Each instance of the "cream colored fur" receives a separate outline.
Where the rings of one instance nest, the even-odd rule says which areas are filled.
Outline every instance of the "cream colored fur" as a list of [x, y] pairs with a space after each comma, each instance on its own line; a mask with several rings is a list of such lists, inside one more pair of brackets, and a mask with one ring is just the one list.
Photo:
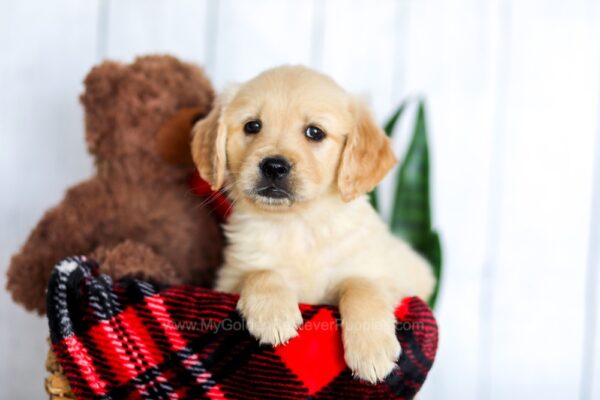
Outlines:
[[[394, 160], [387, 140], [365, 108], [327, 77], [302, 67], [281, 67], [266, 72], [238, 89], [229, 92], [206, 120], [196, 125], [193, 146], [194, 157], [202, 176], [218, 188], [224, 183], [234, 203], [233, 211], [224, 228], [228, 243], [225, 252], [225, 261], [217, 280], [216, 289], [240, 294], [238, 309], [246, 320], [249, 331], [263, 343], [278, 345], [294, 337], [302, 321], [298, 303], [325, 303], [339, 305], [343, 327], [343, 339], [346, 362], [357, 377], [372, 382], [380, 381], [391, 372], [400, 353], [400, 347], [395, 335], [394, 309], [403, 297], [415, 295], [427, 300], [434, 288], [434, 279], [429, 264], [405, 243], [392, 235], [364, 196], [393, 165]], [[291, 201], [270, 201], [253, 196], [252, 187], [258, 175], [257, 163], [264, 157], [275, 153], [292, 160], [294, 197]], [[317, 124], [327, 132], [327, 138], [321, 143], [309, 143], [301, 132], [306, 123]], [[264, 130], [251, 138], [243, 134], [242, 125], [250, 117], [262, 119]], [[213, 156], [207, 161], [207, 146], [212, 146]]]

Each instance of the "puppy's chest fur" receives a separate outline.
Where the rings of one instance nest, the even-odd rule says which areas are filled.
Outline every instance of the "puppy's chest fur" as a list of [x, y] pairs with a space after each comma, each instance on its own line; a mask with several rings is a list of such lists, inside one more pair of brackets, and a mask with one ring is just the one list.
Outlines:
[[[225, 264], [220, 272], [217, 284], [217, 289], [230, 292], [239, 292], [239, 287], [246, 272], [256, 270], [276, 270], [297, 293], [300, 302], [311, 303], [334, 303], [332, 286], [336, 284], [342, 276], [362, 274], [356, 269], [365, 246], [360, 239], [365, 237], [366, 225], [357, 219], [358, 215], [352, 206], [345, 205], [336, 211], [332, 209], [298, 214], [276, 215], [265, 215], [261, 218], [242, 212], [233, 214], [225, 229], [228, 243], [225, 253]], [[371, 215], [362, 215], [368, 220]]]

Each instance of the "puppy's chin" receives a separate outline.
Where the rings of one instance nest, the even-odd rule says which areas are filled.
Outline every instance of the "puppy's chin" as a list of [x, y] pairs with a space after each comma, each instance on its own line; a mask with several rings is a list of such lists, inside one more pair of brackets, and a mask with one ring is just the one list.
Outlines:
[[267, 188], [255, 189], [244, 191], [245, 199], [257, 207], [265, 210], [280, 211], [286, 210], [292, 207], [295, 203], [293, 194], [285, 190], [274, 187], [265, 187]]
[[256, 196], [254, 199], [254, 203], [259, 207], [265, 209], [277, 211], [285, 210], [291, 208], [294, 203], [292, 199], [288, 198], [277, 198], [261, 196]]

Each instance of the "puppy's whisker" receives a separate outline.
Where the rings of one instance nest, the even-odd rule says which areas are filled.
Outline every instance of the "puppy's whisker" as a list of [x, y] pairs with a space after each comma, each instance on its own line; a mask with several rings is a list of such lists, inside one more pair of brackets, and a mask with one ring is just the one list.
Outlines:
[[216, 200], [219, 195], [223, 195], [227, 196], [227, 195], [231, 188], [233, 188], [233, 184], [230, 184], [226, 185], [222, 188], [212, 193], [208, 196], [200, 203], [200, 207], [205, 206], [210, 203], [211, 203]]
[[201, 207], [207, 206], [213, 202], [216, 198], [217, 197], [215, 194], [211, 194], [211, 195], [206, 197], [199, 205]]
[[237, 199], [233, 201], [232, 201], [227, 209], [225, 213], [226, 215], [230, 213], [234, 206], [237, 201]]
[[[226, 211], [225, 210], [225, 214], [228, 214], [231, 210], [237, 201], [237, 198], [231, 198], [230, 196], [229, 201], [229, 205]], [[218, 209], [217, 205], [213, 203], [209, 203], [210, 205], [211, 206], [207, 207], [207, 211], [212, 214], [213, 213], [217, 213]], [[200, 207], [199, 203], [196, 207]]]

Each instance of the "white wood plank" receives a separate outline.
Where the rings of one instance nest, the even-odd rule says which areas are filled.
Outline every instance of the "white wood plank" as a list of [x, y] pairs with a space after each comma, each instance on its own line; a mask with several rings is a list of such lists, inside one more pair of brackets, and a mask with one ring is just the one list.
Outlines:
[[219, 28], [217, 34], [217, 62], [213, 78], [217, 87], [222, 88], [226, 83], [246, 81], [264, 70], [283, 64], [308, 64], [311, 59], [311, 42], [313, 7], [313, 2], [284, 1], [280, 0], [263, 0], [250, 2], [242, 0], [225, 0], [219, 2]]
[[[580, 395], [580, 400], [590, 400], [600, 398], [600, 296], [598, 292], [600, 285], [600, 111], [596, 115], [595, 142], [591, 207], [589, 223], [589, 238], [587, 256], [587, 268], [585, 280], [585, 330], [582, 345], [583, 356]], [[589, 3], [589, 13], [595, 24], [600, 24], [600, 2]], [[596, 95], [597, 101], [597, 110], [600, 110], [600, 86], [598, 86]], [[596, 32], [596, 37], [600, 37], [600, 32]], [[597, 74], [600, 75], [600, 69]]]
[[[596, 115], [596, 129], [593, 178], [593, 184], [589, 225], [589, 239], [587, 257], [587, 267], [585, 283], [585, 330], [582, 345], [583, 356], [580, 395], [581, 400], [590, 400], [600, 397], [600, 296], [597, 291], [600, 286], [600, 113]], [[590, 14], [597, 25], [600, 21], [600, 3], [595, 2], [590, 5]], [[597, 98], [600, 102], [600, 85], [597, 89]], [[597, 37], [600, 37], [600, 32], [596, 32]]]
[[423, 94], [427, 99], [429, 115], [431, 160], [433, 173], [434, 220], [442, 236], [444, 252], [444, 272], [441, 295], [436, 312], [440, 326], [440, 345], [437, 360], [422, 393], [423, 399], [478, 399], [480, 290], [487, 224], [490, 163], [492, 152], [492, 135], [495, 124], [498, 38], [496, 31], [499, 17], [493, 5], [482, 6], [480, 2], [464, 1], [460, 5], [420, 0], [406, 6], [408, 14], [407, 41], [401, 66], [402, 70], [403, 92], [411, 94]]
[[501, 224], [494, 280], [491, 399], [519, 398], [575, 399], [579, 394], [581, 371], [584, 302], [581, 294], [584, 290], [592, 173], [594, 128], [596, 124], [598, 75], [597, 31], [582, 2], [561, 5], [557, 3], [542, 10], [539, 2], [512, 2], [510, 73], [508, 107], [505, 136], [506, 150], [502, 179], [503, 191], [500, 201]]
[[308, 64], [311, 59], [311, 43], [313, 8], [313, 2], [302, 2], [286, 0], [263, 0], [250, 2], [242, 0], [221, 0], [219, 4], [219, 19], [217, 37], [217, 60], [213, 77], [216, 86], [221, 89], [225, 83], [245, 81], [266, 69], [283, 64]]
[[207, 30], [211, 22], [207, 20], [208, 0], [181, 0], [177, 1], [159, 0], [118, 0], [109, 2], [108, 11], [108, 35], [106, 47], [107, 57], [130, 62], [135, 56], [151, 53], [168, 53], [179, 57], [183, 59], [204, 64], [207, 58]]
[[347, 90], [357, 95], [365, 97], [380, 120], [391, 112], [392, 87], [391, 83], [393, 79], [395, 47], [395, 2], [391, 0], [378, 1], [375, 7], [371, 1], [363, 0], [329, 0], [325, 7], [322, 64], [321, 69], [331, 76]]
[[494, 324], [493, 305], [495, 281], [494, 281], [501, 221], [503, 217], [500, 213], [500, 200], [503, 189], [502, 173], [505, 161], [506, 145], [505, 141], [506, 119], [508, 107], [508, 85], [510, 78], [510, 60], [511, 52], [510, 31], [511, 27], [510, 8], [510, 1], [499, 1], [492, 3], [492, 7], [488, 8], [488, 13], [491, 17], [493, 27], [490, 32], [490, 36], [495, 44], [493, 89], [492, 138], [490, 153], [489, 186], [487, 197], [486, 223], [484, 256], [481, 273], [479, 304], [479, 322], [477, 386], [476, 398], [489, 399], [491, 395], [492, 366], [491, 355], [491, 350]]
[[589, 238], [587, 260], [586, 289], [586, 303], [585, 322], [586, 330], [583, 342], [583, 367], [581, 385], [581, 400], [588, 400], [600, 398], [600, 297], [597, 292], [600, 285], [600, 116], [596, 128], [595, 162], [593, 180], [593, 191], [591, 215], [589, 223]]
[[[91, 161], [86, 154], [81, 109], [78, 102], [83, 77], [94, 62], [96, 49], [96, 22], [98, 1], [59, 0], [51, 2], [28, 1], [4, 2], [0, 8], [0, 46], [2, 53], [0, 60], [0, 110], [0, 227], [0, 263], [3, 269], [8, 265], [10, 255], [15, 252], [45, 210], [58, 202], [67, 186], [91, 174]], [[0, 291], [0, 346], [3, 361], [0, 365], [0, 386], [3, 398], [44, 398], [43, 380], [46, 375], [44, 368], [48, 330], [46, 320], [26, 313], [14, 304], [4, 289]], [[3, 272], [0, 276], [0, 287], [5, 288], [5, 277]]]

